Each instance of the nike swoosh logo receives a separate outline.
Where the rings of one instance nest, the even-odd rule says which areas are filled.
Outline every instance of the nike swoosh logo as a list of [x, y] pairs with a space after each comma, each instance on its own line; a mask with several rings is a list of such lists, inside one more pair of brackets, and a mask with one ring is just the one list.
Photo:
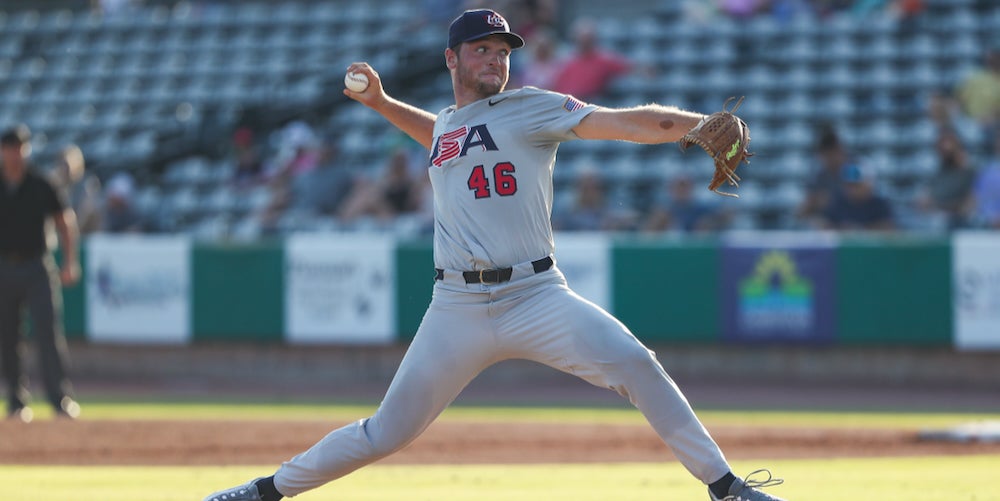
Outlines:
[[488, 102], [489, 106], [493, 106], [502, 102], [509, 98], [509, 96], [505, 97], [495, 101], [492, 99], [488, 100], [490, 101]]

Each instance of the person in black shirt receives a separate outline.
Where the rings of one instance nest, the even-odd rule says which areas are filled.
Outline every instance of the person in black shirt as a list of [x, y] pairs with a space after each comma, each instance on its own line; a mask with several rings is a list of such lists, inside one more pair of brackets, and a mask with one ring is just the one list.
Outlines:
[[888, 200], [876, 191], [874, 175], [870, 168], [857, 164], [852, 164], [845, 167], [842, 172], [842, 184], [840, 189], [835, 193], [830, 205], [825, 212], [827, 229], [846, 231], [883, 231], [895, 229], [894, 216], [891, 205]]
[[[57, 195], [55, 190], [46, 178], [29, 168], [27, 161], [30, 151], [30, 131], [22, 124], [7, 131], [0, 137], [0, 158], [2, 162], [0, 173], [0, 295], [0, 353], [2, 357], [2, 371], [7, 384], [8, 418], [27, 422], [31, 421], [33, 413], [27, 405], [29, 397], [22, 362], [23, 343], [21, 330], [23, 309], [30, 314], [46, 392], [57, 416], [71, 418], [79, 416], [79, 405], [73, 400], [72, 389], [64, 368], [66, 346], [62, 331], [61, 317], [62, 299], [60, 285], [72, 285], [80, 278], [76, 244], [77, 232], [74, 212]], [[47, 243], [45, 226], [49, 219], [53, 222], [63, 249], [62, 268], [58, 268]]]

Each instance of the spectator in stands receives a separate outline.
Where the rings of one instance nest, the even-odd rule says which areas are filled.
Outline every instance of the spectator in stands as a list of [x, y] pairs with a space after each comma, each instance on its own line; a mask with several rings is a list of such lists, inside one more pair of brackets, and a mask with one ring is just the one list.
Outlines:
[[817, 128], [816, 139], [814, 149], [817, 162], [817, 167], [806, 187], [806, 194], [797, 212], [798, 219], [808, 228], [818, 228], [823, 226], [826, 213], [833, 199], [842, 186], [843, 172], [845, 168], [856, 163], [851, 157], [835, 128], [829, 124], [822, 124]]
[[582, 100], [594, 102], [599, 101], [609, 85], [614, 79], [631, 71], [632, 63], [623, 56], [601, 48], [599, 44], [596, 24], [592, 19], [582, 18], [573, 23], [572, 32], [575, 45], [574, 53], [568, 58], [555, 79], [552, 90], [574, 96]]
[[265, 174], [270, 195], [270, 200], [259, 216], [262, 230], [266, 233], [272, 233], [277, 230], [277, 225], [283, 214], [292, 204], [294, 197], [294, 185], [300, 177], [312, 171], [317, 167], [320, 157], [319, 142], [312, 128], [304, 122], [294, 121], [275, 133], [280, 145], [271, 167]]
[[771, 17], [781, 23], [789, 23], [803, 16], [814, 16], [816, 13], [814, 8], [812, 2], [800, 0], [770, 0], [768, 3]]
[[553, 213], [552, 218], [553, 229], [557, 231], [594, 231], [606, 229], [608, 217], [608, 210], [606, 198], [606, 188], [604, 182], [595, 171], [588, 170], [579, 174], [575, 180], [574, 185], [572, 204], [565, 207], [560, 207]]
[[1000, 130], [998, 130], [993, 139], [993, 151], [977, 177], [974, 189], [975, 209], [975, 218], [977, 226], [993, 229], [1000, 229]]
[[744, 19], [752, 17], [758, 13], [764, 6], [760, 0], [717, 0], [717, 8], [723, 13], [733, 18]]
[[965, 117], [960, 104], [953, 94], [952, 89], [940, 88], [932, 91], [928, 98], [928, 116], [937, 128], [941, 129], [950, 128], [954, 128], [959, 121], [968, 118]]
[[420, 183], [411, 171], [408, 152], [403, 148], [398, 148], [390, 156], [378, 179], [369, 179], [362, 176], [357, 179], [348, 198], [344, 201], [339, 219], [346, 224], [356, 223], [360, 220], [366, 218], [383, 225], [391, 223], [394, 218], [408, 214], [412, 214], [420, 209], [423, 191], [420, 187]]
[[918, 210], [928, 215], [939, 215], [943, 220], [943, 227], [949, 230], [964, 228], [969, 225], [974, 202], [972, 192], [976, 176], [975, 170], [957, 132], [951, 129], [942, 129], [936, 143], [936, 151], [938, 159], [938, 171], [928, 178], [917, 200]]
[[246, 127], [241, 127], [234, 132], [232, 139], [232, 154], [235, 164], [233, 175], [233, 182], [238, 187], [245, 187], [253, 185], [260, 181], [263, 171], [263, 162], [260, 156], [259, 148], [256, 144], [253, 131]]
[[292, 177], [313, 170], [318, 164], [320, 153], [320, 145], [316, 134], [310, 126], [304, 122], [296, 121], [289, 124], [280, 131], [281, 141], [281, 146], [276, 163], [276, 171], [271, 174], [275, 177], [286, 176]]
[[612, 231], [629, 230], [634, 227], [635, 214], [629, 207], [613, 203], [609, 200], [607, 186], [596, 170], [587, 169], [579, 174], [575, 181], [573, 197], [571, 205], [554, 208], [552, 219], [553, 229], [557, 231]]
[[317, 214], [334, 215], [338, 213], [351, 191], [354, 182], [353, 175], [346, 165], [339, 157], [333, 141], [327, 141], [320, 149], [319, 157], [315, 168], [296, 177], [292, 182], [292, 204], [296, 209], [303, 210]]
[[[820, 19], [828, 18], [843, 12], [852, 11], [858, 17], [870, 16], [874, 11], [885, 10], [890, 0], [716, 0], [712, 3], [700, 1], [685, 2], [685, 7], [688, 17], [705, 22], [711, 18], [713, 8], [724, 15], [739, 20], [744, 20], [760, 15], [768, 15], [780, 22], [787, 22], [805, 14]], [[901, 14], [907, 14], [918, 0], [893, 1], [893, 9]]]
[[133, 178], [129, 173], [119, 172], [110, 178], [107, 184], [101, 231], [108, 233], [139, 233], [145, 231], [144, 221], [142, 216], [135, 206], [134, 201], [135, 183]]
[[84, 155], [78, 146], [71, 144], [62, 149], [58, 155], [50, 173], [50, 181], [56, 189], [64, 204], [73, 209], [76, 215], [79, 233], [83, 236], [101, 230], [101, 183], [98, 177], [92, 173], [86, 172]]
[[510, 8], [512, 15], [509, 20], [512, 30], [518, 33], [526, 40], [535, 43], [535, 38], [540, 32], [553, 30], [556, 26], [557, 21], [556, 17], [559, 10], [558, 0], [513, 0]]
[[514, 76], [515, 80], [514, 87], [531, 86], [546, 89], [552, 89], [555, 85], [556, 79], [564, 64], [558, 54], [557, 40], [555, 32], [544, 30], [536, 33], [532, 40], [528, 61], [522, 64]]
[[1000, 44], [987, 49], [984, 58], [984, 66], [973, 71], [958, 84], [956, 94], [964, 112], [980, 125], [987, 148], [986, 152], [992, 151], [989, 143], [994, 137], [993, 131], [1000, 127]]
[[901, 21], [900, 27], [904, 29], [911, 29], [916, 28], [913, 22], [922, 16], [926, 11], [927, 7], [924, 0], [891, 0], [889, 7], [889, 12]]
[[856, 163], [845, 167], [842, 172], [842, 189], [838, 190], [824, 214], [825, 228], [844, 231], [863, 231], [890, 230], [895, 228], [893, 210], [888, 200], [877, 193], [874, 172], [869, 168]]
[[866, 3], [864, 0], [812, 0], [809, 2], [812, 7], [816, 16], [820, 18], [826, 18], [837, 14], [837, 13], [849, 11], [857, 4]]
[[667, 181], [665, 193], [660, 196], [654, 203], [642, 226], [643, 232], [664, 232], [695, 233], [721, 230], [725, 227], [727, 218], [715, 207], [707, 203], [697, 200], [694, 191], [694, 184], [689, 175], [681, 174]]

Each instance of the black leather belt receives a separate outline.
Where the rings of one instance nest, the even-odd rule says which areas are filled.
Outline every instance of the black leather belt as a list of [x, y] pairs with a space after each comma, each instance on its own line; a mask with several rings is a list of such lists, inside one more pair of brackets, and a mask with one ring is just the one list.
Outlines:
[[[462, 272], [463, 278], [467, 284], [474, 284], [478, 283], [487, 284], [496, 284], [506, 282], [512, 278], [513, 267], [494, 269]], [[554, 262], [551, 255], [531, 263], [536, 274], [549, 270], [553, 266]], [[436, 273], [435, 280], [444, 280], [444, 269], [435, 269]]]

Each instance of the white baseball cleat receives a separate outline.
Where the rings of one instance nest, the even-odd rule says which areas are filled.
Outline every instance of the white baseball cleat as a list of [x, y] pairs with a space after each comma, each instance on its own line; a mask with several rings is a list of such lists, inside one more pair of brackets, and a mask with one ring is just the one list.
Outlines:
[[[782, 479], [774, 479], [768, 469], [760, 469], [752, 472], [742, 479], [735, 480], [729, 489], [729, 494], [723, 498], [717, 498], [710, 490], [709, 492], [711, 501], [784, 501], [783, 499], [770, 495], [759, 490], [759, 488], [774, 486], [783, 483]], [[762, 480], [754, 480], [750, 478], [759, 474], [765, 474], [767, 478]]]
[[262, 501], [255, 483], [260, 478], [249, 481], [245, 484], [214, 493], [205, 498], [204, 501]]

